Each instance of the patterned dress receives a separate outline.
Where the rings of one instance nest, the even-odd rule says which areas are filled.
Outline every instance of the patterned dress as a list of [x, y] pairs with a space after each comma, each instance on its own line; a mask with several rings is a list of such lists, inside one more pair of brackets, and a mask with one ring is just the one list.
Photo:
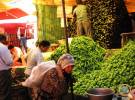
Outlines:
[[63, 77], [59, 77], [58, 72], [59, 71], [55, 68], [54, 68], [50, 70], [45, 74], [41, 87], [41, 90], [40, 95], [42, 99], [40, 100], [61, 100], [60, 97], [61, 99], [62, 95], [66, 94], [68, 90], [68, 85], [64, 77], [62, 78]]

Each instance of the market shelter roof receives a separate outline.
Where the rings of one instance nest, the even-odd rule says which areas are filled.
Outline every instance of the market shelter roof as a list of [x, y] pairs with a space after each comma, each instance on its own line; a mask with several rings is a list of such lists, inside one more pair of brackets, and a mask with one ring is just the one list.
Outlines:
[[22, 32], [20, 33], [24, 33], [25, 31], [25, 29], [27, 23], [0, 23], [0, 28], [3, 28], [4, 29], [4, 33], [11, 34], [16, 34], [18, 30], [18, 26], [19, 27], [25, 28], [20, 31]]
[[[50, 5], [61, 5], [62, 4], [62, 0], [33, 0], [34, 3], [37, 4]], [[65, 0], [65, 5], [70, 6], [76, 5], [76, 0]]]
[[0, 2], [0, 12], [3, 11], [10, 9], [11, 7], [2, 2]]
[[125, 4], [129, 13], [134, 12], [135, 12], [135, 0], [125, 0]]
[[25, 16], [29, 15], [28, 14], [22, 10], [18, 8], [14, 8], [0, 12], [0, 20], [9, 19], [15, 19]]

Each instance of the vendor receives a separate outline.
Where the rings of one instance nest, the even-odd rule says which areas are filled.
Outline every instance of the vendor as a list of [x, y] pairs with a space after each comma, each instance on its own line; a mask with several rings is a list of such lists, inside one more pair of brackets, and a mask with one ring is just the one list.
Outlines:
[[22, 50], [18, 47], [12, 46], [14, 45], [9, 45], [8, 48], [10, 51], [12, 55], [13, 59], [13, 66], [24, 65], [25, 65], [25, 60], [23, 58], [23, 54]]

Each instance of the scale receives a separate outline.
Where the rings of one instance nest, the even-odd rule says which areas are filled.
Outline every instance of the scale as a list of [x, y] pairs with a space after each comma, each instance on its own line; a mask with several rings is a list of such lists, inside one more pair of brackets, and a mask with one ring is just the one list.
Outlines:
[[131, 87], [127, 84], [121, 84], [120, 86], [119, 84], [118, 93], [120, 97], [121, 95], [121, 100], [129, 100], [128, 97], [129, 92], [131, 91]]

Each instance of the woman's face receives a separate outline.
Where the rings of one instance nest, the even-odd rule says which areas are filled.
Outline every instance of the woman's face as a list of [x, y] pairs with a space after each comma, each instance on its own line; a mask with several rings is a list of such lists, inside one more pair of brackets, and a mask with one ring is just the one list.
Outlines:
[[65, 69], [64, 67], [64, 71], [67, 73], [71, 73], [73, 68], [73, 65], [68, 65]]

